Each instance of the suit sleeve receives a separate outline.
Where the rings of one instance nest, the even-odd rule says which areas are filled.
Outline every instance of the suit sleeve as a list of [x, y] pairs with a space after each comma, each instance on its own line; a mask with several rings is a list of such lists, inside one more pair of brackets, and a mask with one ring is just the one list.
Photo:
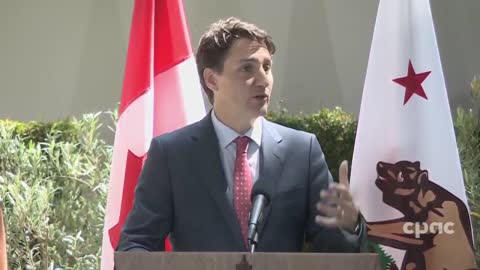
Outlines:
[[134, 250], [159, 251], [164, 251], [164, 240], [171, 230], [173, 213], [173, 208], [171, 190], [171, 185], [166, 154], [164, 148], [158, 139], [153, 139], [148, 152], [148, 156], [143, 168], [136, 187], [134, 204], [123, 227], [117, 250], [122, 251]]
[[360, 251], [360, 244], [361, 236], [344, 231], [338, 228], [329, 228], [323, 227], [315, 223], [315, 217], [317, 214], [316, 205], [320, 198], [320, 190], [328, 188], [329, 183], [333, 182], [333, 179], [329, 171], [324, 155], [318, 142], [315, 136], [312, 135], [310, 143], [310, 149], [309, 188], [309, 202], [308, 217], [306, 233], [306, 238], [307, 242], [311, 243], [313, 251], [318, 252], [333, 252], [338, 253], [345, 252], [352, 253]]

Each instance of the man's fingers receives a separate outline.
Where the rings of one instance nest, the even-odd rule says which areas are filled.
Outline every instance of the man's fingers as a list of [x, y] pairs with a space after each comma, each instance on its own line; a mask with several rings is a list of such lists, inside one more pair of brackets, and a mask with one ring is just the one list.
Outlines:
[[340, 195], [338, 196], [343, 200], [349, 201], [353, 201], [353, 199], [348, 188], [348, 186], [346, 186], [343, 184], [334, 184], [330, 186], [330, 190], [333, 190]]
[[331, 228], [340, 226], [339, 225], [337, 219], [333, 217], [326, 217], [318, 215], [315, 218], [315, 222], [320, 225], [323, 226]]
[[348, 173], [348, 162], [349, 161], [345, 160], [341, 162], [339, 169], [339, 183], [342, 184], [347, 187], [347, 189], [349, 188]]
[[320, 193], [320, 197], [323, 203], [330, 205], [335, 204], [337, 204], [339, 201], [339, 197], [335, 191], [331, 189], [327, 190], [322, 190]]
[[336, 217], [338, 214], [338, 207], [325, 204], [326, 203], [317, 203], [316, 207], [318, 211], [328, 217]]

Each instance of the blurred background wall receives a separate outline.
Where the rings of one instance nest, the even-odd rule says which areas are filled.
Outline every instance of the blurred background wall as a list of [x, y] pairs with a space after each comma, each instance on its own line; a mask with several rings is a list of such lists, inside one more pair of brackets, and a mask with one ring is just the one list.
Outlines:
[[[133, 4], [133, 0], [0, 0], [0, 117], [23, 121], [34, 120], [52, 120], [73, 115], [115, 108], [120, 98]], [[279, 100], [286, 100], [285, 107], [292, 112], [312, 112], [324, 107], [331, 108], [339, 105], [352, 114], [358, 114], [377, 8], [378, 0], [355, 1], [351, 0], [241, 0], [183, 0], [194, 48], [202, 33], [210, 23], [224, 17], [233, 16], [252, 22], [269, 31], [277, 45], [278, 51], [274, 59], [275, 90], [272, 107], [276, 108]], [[470, 79], [480, 72], [480, 15], [480, 0], [431, 0], [431, 4], [450, 103], [453, 110], [458, 105], [468, 105]]]

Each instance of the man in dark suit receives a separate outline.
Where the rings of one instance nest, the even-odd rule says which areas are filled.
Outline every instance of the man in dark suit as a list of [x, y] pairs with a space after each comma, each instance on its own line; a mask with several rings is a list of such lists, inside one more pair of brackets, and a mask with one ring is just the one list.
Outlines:
[[348, 189], [347, 163], [340, 165], [340, 184], [333, 183], [319, 143], [314, 135], [284, 127], [265, 120], [273, 84], [272, 62], [275, 46], [271, 38], [264, 30], [235, 18], [230, 18], [213, 24], [201, 38], [196, 57], [200, 80], [214, 108], [203, 120], [152, 140], [147, 159], [137, 186], [134, 205], [123, 228], [118, 250], [134, 250], [159, 251], [164, 250], [164, 240], [169, 235], [174, 251], [244, 251], [248, 249], [247, 232], [252, 190], [260, 187], [271, 199], [264, 212], [264, 217], [259, 225], [257, 251], [274, 252], [299, 252], [305, 239], [310, 242], [314, 251], [325, 252], [358, 252], [364, 227], [359, 221], [359, 211], [354, 205]]

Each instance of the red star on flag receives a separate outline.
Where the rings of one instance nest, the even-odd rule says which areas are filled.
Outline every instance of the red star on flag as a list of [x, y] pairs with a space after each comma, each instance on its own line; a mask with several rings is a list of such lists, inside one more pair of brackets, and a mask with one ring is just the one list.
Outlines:
[[421, 73], [417, 73], [416, 74], [410, 59], [409, 61], [408, 70], [407, 76], [393, 79], [393, 81], [405, 87], [404, 106], [408, 102], [411, 97], [415, 94], [428, 100], [425, 92], [421, 84], [427, 77], [431, 72], [431, 71]]

